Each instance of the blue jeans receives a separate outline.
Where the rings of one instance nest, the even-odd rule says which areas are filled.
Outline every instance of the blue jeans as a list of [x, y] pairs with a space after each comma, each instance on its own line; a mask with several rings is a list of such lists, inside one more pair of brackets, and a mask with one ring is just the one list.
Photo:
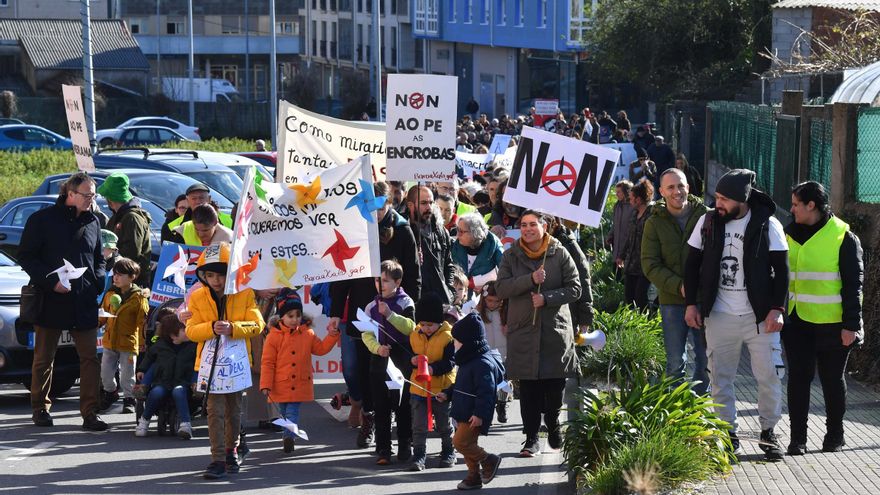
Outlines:
[[666, 368], [666, 374], [671, 377], [684, 378], [687, 359], [687, 351], [686, 346], [689, 334], [691, 338], [695, 356], [693, 381], [700, 381], [693, 388], [696, 393], [702, 395], [707, 392], [709, 384], [707, 369], [708, 364], [705, 335], [702, 330], [688, 327], [684, 320], [686, 305], [661, 305], [662, 327], [667, 361]]
[[339, 326], [341, 341], [341, 348], [342, 370], [344, 380], [351, 400], [362, 401], [362, 396], [357, 375], [358, 365], [357, 367], [358, 355], [356, 345], [358, 344], [353, 337], [349, 336], [346, 332], [346, 324], [341, 322]]
[[[297, 424], [298, 428], [300, 426], [298, 422], [301, 402], [286, 402], [277, 404], [280, 414], [286, 419], [293, 423]], [[289, 429], [285, 428], [282, 431], [283, 437], [293, 437], [295, 436]]]
[[181, 422], [191, 422], [188, 395], [188, 387], [178, 385], [169, 390], [161, 385], [154, 385], [147, 396], [145, 407], [142, 416], [145, 419], [150, 420], [158, 408], [167, 396], [171, 395], [175, 403], [178, 415]]

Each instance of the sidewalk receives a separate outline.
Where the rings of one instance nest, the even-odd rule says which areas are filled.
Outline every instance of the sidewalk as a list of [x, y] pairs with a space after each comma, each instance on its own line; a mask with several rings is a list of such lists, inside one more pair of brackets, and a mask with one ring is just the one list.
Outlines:
[[[744, 350], [736, 383], [736, 388], [740, 435], [744, 454], [728, 478], [704, 485], [698, 493], [732, 495], [749, 494], [836, 495], [877, 493], [880, 488], [880, 393], [852, 379], [848, 380], [848, 403], [845, 424], [847, 446], [840, 453], [822, 453], [821, 446], [825, 431], [824, 401], [817, 374], [813, 383], [808, 435], [808, 455], [794, 457], [786, 456], [783, 461], [774, 463], [765, 462], [757, 443], [760, 432], [757, 408], [757, 384], [751, 372], [748, 353]], [[787, 403], [783, 398], [783, 417], [775, 430], [780, 437], [783, 448], [787, 448], [790, 438]], [[783, 395], [787, 386], [787, 380], [783, 381]]]

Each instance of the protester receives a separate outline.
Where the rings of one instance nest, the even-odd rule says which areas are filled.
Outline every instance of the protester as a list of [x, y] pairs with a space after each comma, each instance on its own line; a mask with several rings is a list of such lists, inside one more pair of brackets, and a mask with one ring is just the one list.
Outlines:
[[659, 296], [666, 358], [666, 376], [681, 378], [685, 375], [687, 359], [687, 343], [690, 336], [694, 354], [694, 391], [699, 395], [706, 394], [710, 380], [706, 371], [707, 365], [705, 334], [701, 328], [688, 327], [685, 321], [684, 278], [684, 268], [689, 251], [686, 246], [698, 220], [709, 210], [698, 197], [689, 194], [689, 185], [683, 172], [677, 169], [668, 169], [660, 179], [662, 199], [653, 206], [650, 217], [646, 221], [641, 246], [641, 263], [644, 274], [657, 288]]
[[454, 201], [451, 197], [444, 195], [438, 195], [435, 201], [437, 205], [445, 227], [448, 234], [453, 238], [455, 238], [457, 234], [457, 224], [458, 216], [454, 211]]
[[641, 178], [645, 177], [653, 183], [657, 173], [656, 164], [650, 160], [646, 151], [641, 148], [636, 148], [637, 160], [630, 163], [629, 166], [629, 181], [636, 184]]
[[828, 195], [822, 185], [812, 180], [793, 187], [791, 212], [795, 219], [785, 230], [790, 251], [788, 257], [791, 272], [789, 290], [789, 319], [781, 333], [790, 372], [787, 393], [792, 440], [787, 449], [788, 455], [802, 455], [806, 453], [808, 415], [810, 407], [811, 384], [818, 368], [825, 404], [826, 432], [822, 446], [823, 452], [838, 452], [845, 446], [843, 419], [846, 411], [847, 391], [845, 370], [850, 352], [865, 338], [862, 317], [862, 288], [864, 269], [862, 248], [859, 239], [845, 222], [832, 214], [828, 201]]
[[703, 185], [703, 179], [699, 171], [689, 163], [683, 152], [676, 153], [675, 168], [684, 172], [686, 178], [689, 186], [690, 194], [691, 194], [697, 197], [702, 197], [704, 192]]
[[637, 128], [636, 133], [632, 140], [634, 146], [637, 152], [640, 150], [647, 152], [648, 148], [654, 144], [655, 140], [655, 136], [651, 132], [649, 125], [642, 125]]
[[654, 189], [651, 182], [644, 178], [633, 186], [630, 192], [630, 202], [633, 207], [633, 211], [630, 218], [630, 226], [626, 244], [623, 250], [623, 257], [616, 260], [616, 266], [624, 268], [624, 303], [632, 305], [636, 308], [643, 309], [648, 305], [648, 291], [650, 283], [642, 270], [641, 259], [641, 250], [644, 227], [651, 214], [652, 200]]
[[[102, 252], [99, 220], [89, 211], [95, 194], [95, 181], [84, 172], [76, 172], [62, 185], [58, 199], [53, 206], [34, 212], [28, 219], [23, 230], [17, 259], [30, 279], [29, 284], [38, 287], [42, 301], [42, 310], [33, 322], [34, 330], [34, 351], [30, 389], [31, 393], [32, 419], [35, 425], [45, 427], [54, 425], [50, 412], [52, 402], [49, 398], [53, 374], [53, 363], [62, 330], [69, 330], [80, 361], [80, 412], [85, 430], [106, 431], [107, 425], [97, 414], [99, 403], [99, 361], [97, 356], [98, 296], [104, 286], [105, 262]], [[85, 272], [76, 279], [62, 281], [55, 270], [64, 266], [65, 259], [78, 268], [85, 268]]]
[[453, 265], [450, 248], [451, 241], [441, 219], [439, 209], [434, 205], [433, 193], [430, 188], [416, 185], [409, 189], [406, 196], [407, 215], [418, 245], [418, 253], [421, 271], [421, 290], [426, 293], [432, 292], [440, 296], [444, 304], [448, 304], [453, 300], [451, 294]]
[[554, 217], [545, 217], [548, 221], [548, 233], [555, 238], [570, 255], [576, 266], [581, 287], [581, 296], [569, 305], [573, 326], [572, 330], [575, 337], [583, 332], [588, 332], [593, 322], [593, 314], [590, 266], [586, 256], [576, 240], [572, 231], [566, 227], [561, 219]]
[[255, 142], [255, 151], [258, 152], [263, 152], [267, 151], [266, 148], [266, 144], [264, 140], [262, 139], [257, 139]]
[[605, 243], [611, 246], [611, 255], [613, 260], [624, 259], [623, 250], [629, 236], [630, 219], [632, 214], [632, 206], [630, 202], [629, 194], [633, 186], [632, 182], [626, 180], [622, 180], [615, 185], [615, 193], [617, 200], [613, 209], [611, 229]]
[[559, 415], [566, 378], [576, 372], [577, 364], [569, 305], [581, 297], [581, 288], [577, 267], [569, 254], [558, 241], [547, 233], [547, 222], [542, 214], [527, 210], [523, 215], [521, 240], [504, 253], [496, 285], [497, 296], [508, 300], [508, 352], [506, 367], [510, 378], [520, 380], [520, 406], [526, 439], [520, 457], [532, 457], [540, 451], [538, 432], [542, 416], [548, 431], [548, 444], [553, 450], [561, 447]]
[[187, 211], [182, 215], [165, 223], [162, 228], [162, 242], [172, 242], [183, 243], [183, 238], [178, 234], [171, 231], [186, 221], [191, 220], [191, 216], [194, 209], [199, 205], [208, 204], [212, 205], [218, 212], [219, 223], [226, 227], [231, 229], [233, 225], [233, 220], [231, 215], [219, 211], [219, 208], [212, 202], [209, 188], [201, 183], [197, 183], [188, 187], [185, 193], [188, 205]]
[[180, 236], [184, 244], [196, 246], [207, 246], [224, 242], [231, 243], [233, 239], [233, 233], [231, 229], [219, 224], [219, 218], [217, 210], [209, 204], [203, 204], [193, 208], [191, 218], [173, 229], [174, 233]]
[[665, 143], [665, 138], [660, 135], [656, 135], [654, 144], [648, 147], [647, 152], [650, 160], [656, 164], [656, 175], [653, 180], [656, 189], [659, 187], [659, 176], [668, 169], [674, 167], [676, 157], [674, 152], [670, 146]]
[[[476, 310], [484, 323], [487, 342], [491, 349], [498, 351], [503, 361], [507, 359], [507, 333], [505, 300], [498, 297], [494, 280], [483, 286]], [[502, 424], [507, 423], [507, 403], [512, 399], [511, 394], [500, 389], [497, 394], [496, 407], [497, 421]]]
[[467, 276], [469, 281], [469, 288], [479, 292], [483, 284], [497, 278], [497, 269], [501, 264], [503, 252], [500, 242], [496, 236], [490, 232], [487, 225], [476, 212], [459, 217], [458, 223], [457, 238], [452, 247], [452, 259], [464, 272]]
[[120, 256], [131, 259], [137, 263], [140, 268], [140, 274], [135, 281], [140, 287], [150, 287], [151, 277], [150, 267], [152, 251], [150, 225], [152, 220], [148, 212], [141, 207], [140, 199], [133, 196], [129, 189], [129, 177], [121, 172], [113, 172], [106, 177], [103, 183], [97, 190], [107, 201], [110, 208], [115, 214], [107, 221], [108, 230], [114, 231], [118, 239], [116, 244]]
[[734, 386], [743, 344], [748, 347], [754, 376], [758, 384], [758, 410], [761, 432], [759, 445], [768, 460], [781, 460], [784, 454], [774, 429], [781, 417], [782, 379], [785, 369], [782, 361], [779, 331], [782, 327], [789, 286], [788, 249], [781, 224], [774, 216], [776, 205], [768, 195], [756, 189], [754, 171], [735, 169], [722, 176], [715, 188], [716, 208], [701, 217], [688, 241], [690, 249], [685, 268], [686, 323], [695, 329], [705, 325], [712, 397], [719, 417], [731, 425], [730, 436], [735, 452], [739, 447], [738, 428]]

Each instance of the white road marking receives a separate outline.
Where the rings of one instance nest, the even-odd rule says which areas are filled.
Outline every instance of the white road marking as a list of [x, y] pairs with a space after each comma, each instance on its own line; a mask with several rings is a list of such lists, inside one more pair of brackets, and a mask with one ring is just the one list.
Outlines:
[[20, 461], [25, 459], [28, 457], [46, 452], [53, 446], [57, 444], [57, 442], [42, 442], [31, 448], [10, 447], [0, 446], [0, 449], [15, 451], [15, 454], [6, 458], [7, 461]]

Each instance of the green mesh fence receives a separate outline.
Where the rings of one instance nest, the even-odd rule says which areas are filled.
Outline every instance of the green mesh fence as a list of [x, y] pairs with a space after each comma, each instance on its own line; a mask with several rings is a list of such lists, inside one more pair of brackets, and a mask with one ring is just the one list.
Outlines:
[[772, 107], [733, 102], [711, 102], [708, 106], [712, 112], [712, 137], [710, 158], [730, 168], [743, 168], [755, 171], [757, 176], [757, 184], [760, 190], [772, 193], [773, 189], [775, 172], [776, 128], [775, 121], [776, 109]]
[[880, 108], [862, 108], [859, 112], [858, 120], [856, 169], [855, 180], [856, 197], [859, 202], [880, 203]]
[[819, 119], [815, 119], [810, 122], [810, 148], [809, 179], [821, 183], [829, 194], [831, 193], [832, 139], [832, 122], [827, 120]]

